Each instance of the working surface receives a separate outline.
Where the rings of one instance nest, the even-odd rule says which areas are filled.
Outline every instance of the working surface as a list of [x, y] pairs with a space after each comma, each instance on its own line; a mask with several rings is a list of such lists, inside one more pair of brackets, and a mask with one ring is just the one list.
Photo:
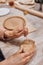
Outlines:
[[[37, 65], [38, 62], [40, 61], [41, 59], [43, 59], [43, 19], [39, 18], [35, 16], [33, 16], [29, 14], [26, 15], [25, 16], [28, 21], [28, 22], [31, 22], [33, 26], [37, 28], [37, 31], [34, 32], [30, 34], [27, 37], [28, 39], [31, 39], [35, 41], [35, 44], [36, 44], [36, 50], [37, 50], [35, 57], [33, 57], [33, 59], [29, 62], [29, 64], [26, 65]], [[2, 50], [3, 54], [4, 54], [5, 58], [8, 58], [10, 55], [14, 54], [17, 51], [17, 49], [19, 49], [19, 47], [18, 46], [15, 46], [14, 42], [16, 43], [15, 41], [17, 40], [17, 41], [20, 40], [21, 41], [25, 39], [27, 39], [25, 37], [21, 37], [15, 40], [9, 41], [9, 42], [7, 41], [7, 42], [2, 42], [2, 41], [0, 41], [0, 48], [1, 48], [1, 50]], [[1, 21], [3, 23], [3, 22], [5, 18], [10, 17], [10, 16], [20, 15], [20, 16], [24, 16], [24, 15], [22, 11], [20, 11], [14, 8], [9, 8], [10, 9], [10, 13], [7, 15], [6, 16], [0, 17], [0, 25], [1, 25]], [[6, 8], [7, 6], [5, 6]], [[21, 40], [21, 39], [23, 39]], [[42, 64], [43, 64], [43, 63]]]

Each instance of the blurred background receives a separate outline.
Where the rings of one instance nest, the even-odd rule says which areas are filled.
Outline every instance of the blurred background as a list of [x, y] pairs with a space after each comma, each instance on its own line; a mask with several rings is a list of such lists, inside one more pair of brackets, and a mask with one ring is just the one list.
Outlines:
[[43, 12], [43, 0], [35, 0], [36, 4], [35, 5], [35, 9]]

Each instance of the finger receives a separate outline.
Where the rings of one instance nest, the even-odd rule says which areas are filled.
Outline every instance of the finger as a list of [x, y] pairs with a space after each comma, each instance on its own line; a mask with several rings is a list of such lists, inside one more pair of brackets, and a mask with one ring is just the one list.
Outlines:
[[12, 39], [14, 36], [13, 31], [8, 31], [6, 30], [4, 34], [4, 39], [7, 40]]
[[13, 31], [5, 31], [5, 36], [8, 38], [17, 38], [22, 35], [23, 31], [22, 30], [19, 34], [16, 30], [15, 32]]
[[24, 31], [24, 36], [27, 36], [28, 34], [28, 28], [25, 28]]
[[31, 54], [31, 55], [23, 59], [22, 62], [25, 64], [29, 62], [32, 57], [33, 57], [34, 53]]
[[16, 37], [19, 37], [24, 34], [25, 37], [28, 33], [28, 28], [24, 28], [23, 30], [19, 31], [20, 32], [16, 34]]
[[20, 48], [17, 53], [22, 53], [22, 48]]
[[24, 58], [34, 53], [35, 51], [36, 50], [32, 50], [31, 52], [22, 53], [23, 58]]
[[13, 35], [13, 31], [7, 31], [6, 29], [5, 34], [7, 37], [12, 37]]
[[30, 52], [22, 53], [22, 50], [23, 52], [22, 48], [15, 54], [20, 54], [21, 57], [24, 58], [29, 56], [34, 53], [34, 50], [29, 53]]
[[18, 29], [18, 33], [22, 31], [23, 31], [23, 27], [19, 27]]
[[17, 38], [21, 36], [22, 35], [24, 31], [22, 31], [20, 32], [15, 35], [16, 37]]

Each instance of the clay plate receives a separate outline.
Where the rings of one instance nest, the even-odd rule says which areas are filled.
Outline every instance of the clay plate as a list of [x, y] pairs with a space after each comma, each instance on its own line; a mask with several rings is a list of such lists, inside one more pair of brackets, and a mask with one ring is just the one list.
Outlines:
[[21, 28], [25, 26], [25, 19], [21, 17], [17, 16], [13, 16], [13, 17], [8, 18], [4, 21], [3, 25], [5, 29], [10, 30], [15, 30], [19, 28]]
[[35, 42], [32, 40], [24, 40], [22, 43], [21, 47], [23, 50], [23, 52], [32, 52], [30, 51], [35, 50]]

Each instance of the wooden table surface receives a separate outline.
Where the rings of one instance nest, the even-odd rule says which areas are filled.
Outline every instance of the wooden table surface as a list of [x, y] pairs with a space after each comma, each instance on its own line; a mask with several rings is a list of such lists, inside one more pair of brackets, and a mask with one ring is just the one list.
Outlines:
[[[0, 26], [1, 24], [5, 18], [12, 16], [16, 16], [14, 15], [19, 16], [17, 15], [22, 16], [23, 16], [27, 19], [28, 23], [30, 22], [37, 30], [35, 32], [28, 34], [27, 38], [30, 39], [34, 40], [36, 45], [36, 52], [37, 50], [36, 54], [32, 59], [27, 65], [38, 65], [36, 64], [40, 65], [39, 63], [43, 58], [43, 19], [37, 17], [32, 15], [28, 14], [24, 16], [23, 12], [18, 10], [14, 8], [11, 8], [7, 7], [10, 9], [10, 13], [8, 15], [1, 17], [0, 18]], [[18, 43], [19, 39], [21, 41], [25, 39], [26, 39], [26, 38], [22, 36], [23, 37], [21, 37], [17, 39], [5, 42], [1, 41], [0, 42], [0, 47], [5, 57], [6, 58], [7, 58], [19, 50], [19, 47], [15, 45], [17, 40]], [[42, 64], [41, 65], [43, 65], [43, 61], [41, 62]], [[2, 7], [6, 7], [8, 6], [4, 6]]]

